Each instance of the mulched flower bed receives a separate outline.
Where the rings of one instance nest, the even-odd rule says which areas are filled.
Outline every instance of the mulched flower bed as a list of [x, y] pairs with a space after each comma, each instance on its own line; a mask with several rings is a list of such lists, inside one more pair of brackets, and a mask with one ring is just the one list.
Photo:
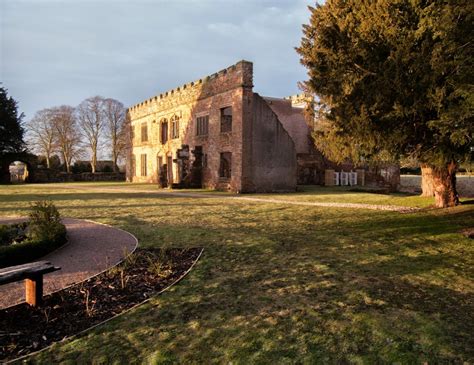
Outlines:
[[152, 296], [178, 280], [193, 264], [201, 252], [201, 248], [190, 248], [186, 249], [139, 249], [119, 265], [93, 278], [60, 291], [44, 297], [44, 302], [40, 307], [34, 308], [24, 303], [4, 310], [0, 310], [0, 361], [10, 360], [44, 348], [56, 342], [80, 332], [114, 316], [128, 309]]

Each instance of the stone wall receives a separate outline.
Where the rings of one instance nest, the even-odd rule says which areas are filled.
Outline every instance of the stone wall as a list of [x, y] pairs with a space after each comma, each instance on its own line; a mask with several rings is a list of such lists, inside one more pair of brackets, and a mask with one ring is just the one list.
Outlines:
[[[458, 193], [461, 197], [474, 197], [474, 176], [464, 175], [457, 174], [456, 179], [456, 186]], [[402, 191], [414, 193], [421, 193], [421, 175], [401, 175], [401, 186], [400, 190]]]
[[248, 169], [243, 170], [251, 174], [245, 179], [246, 183], [243, 188], [243, 192], [295, 191], [296, 187], [296, 154], [295, 145], [292, 139], [282, 125], [277, 116], [272, 110], [264, 99], [254, 93], [252, 102], [253, 106], [253, 118], [248, 130], [244, 137], [244, 145], [251, 145], [251, 149], [249, 153], [251, 160], [245, 162], [250, 164]]
[[269, 106], [277, 116], [283, 126], [293, 140], [295, 145], [296, 153], [301, 154], [310, 154], [314, 148], [314, 144], [312, 144], [310, 138], [311, 132], [305, 120], [303, 113], [303, 107], [294, 107], [290, 99], [263, 97]]

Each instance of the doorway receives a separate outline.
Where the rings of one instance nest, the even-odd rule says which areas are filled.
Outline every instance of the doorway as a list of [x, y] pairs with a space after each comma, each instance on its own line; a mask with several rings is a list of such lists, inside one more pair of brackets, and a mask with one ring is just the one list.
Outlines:
[[27, 164], [21, 161], [13, 161], [9, 166], [10, 177], [10, 181], [13, 183], [24, 183], [28, 177], [29, 173], [27, 166]]
[[167, 171], [168, 185], [171, 186], [173, 182], [173, 163], [172, 156], [167, 156]]

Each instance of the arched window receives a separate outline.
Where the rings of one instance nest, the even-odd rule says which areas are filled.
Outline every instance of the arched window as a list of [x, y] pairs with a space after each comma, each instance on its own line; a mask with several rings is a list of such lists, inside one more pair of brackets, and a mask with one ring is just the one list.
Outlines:
[[178, 116], [174, 115], [173, 116], [171, 119], [171, 137], [172, 139], [179, 138], [179, 120]]
[[160, 123], [161, 131], [160, 136], [160, 140], [162, 144], [165, 144], [168, 140], [168, 120], [165, 118], [163, 118]]

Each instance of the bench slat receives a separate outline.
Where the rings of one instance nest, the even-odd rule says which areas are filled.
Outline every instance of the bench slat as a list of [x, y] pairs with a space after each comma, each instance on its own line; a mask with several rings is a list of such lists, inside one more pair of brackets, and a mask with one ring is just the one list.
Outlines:
[[25, 269], [36, 268], [45, 265], [50, 265], [52, 264], [48, 261], [37, 261], [29, 263], [20, 265], [19, 265], [2, 268], [0, 270], [0, 275], [14, 271], [22, 270]]
[[27, 264], [14, 266], [2, 269], [0, 269], [0, 285], [5, 284], [40, 275], [41, 275], [61, 269], [56, 267], [47, 261], [40, 261]]

